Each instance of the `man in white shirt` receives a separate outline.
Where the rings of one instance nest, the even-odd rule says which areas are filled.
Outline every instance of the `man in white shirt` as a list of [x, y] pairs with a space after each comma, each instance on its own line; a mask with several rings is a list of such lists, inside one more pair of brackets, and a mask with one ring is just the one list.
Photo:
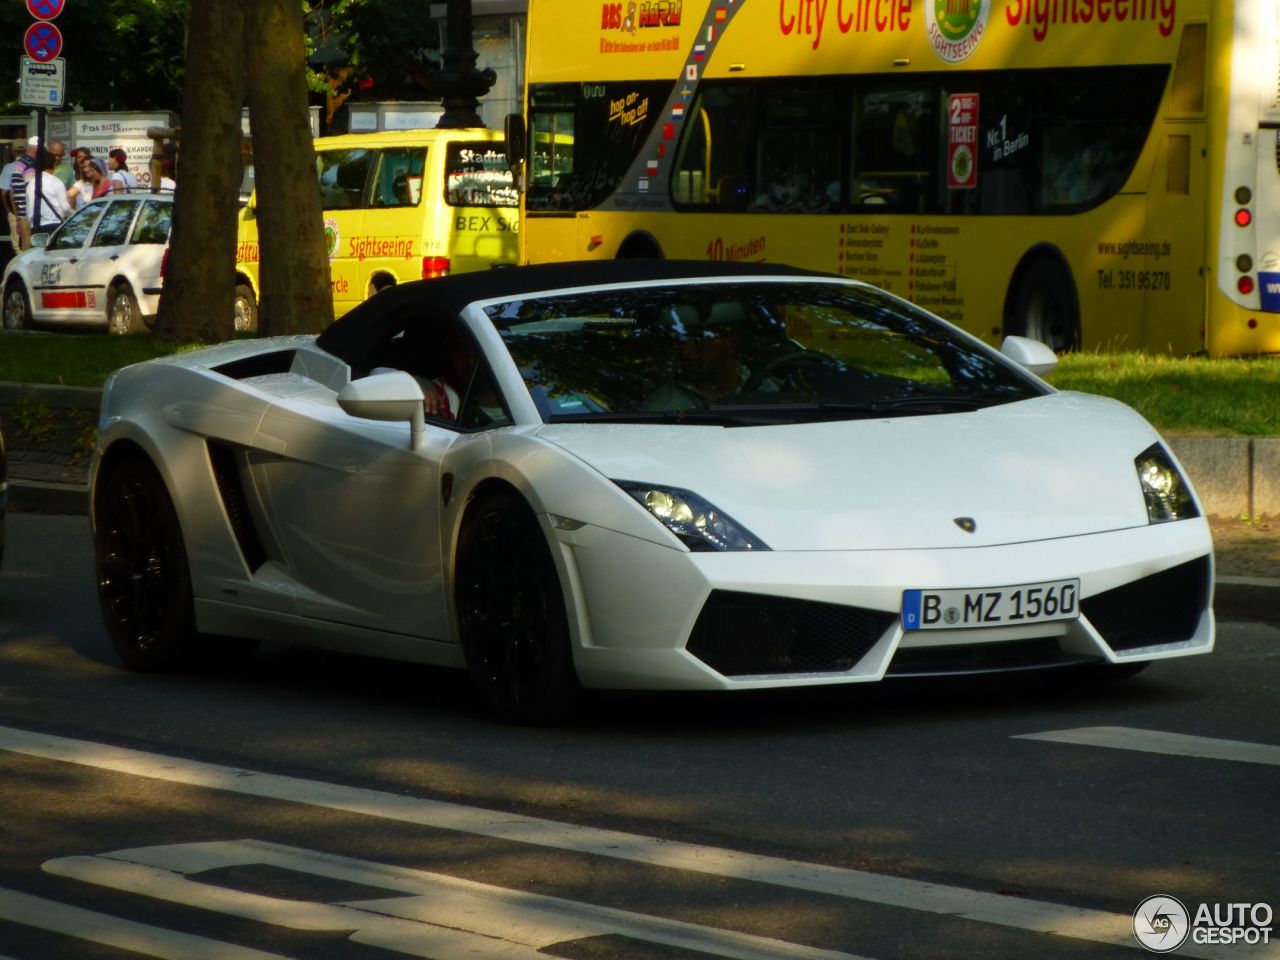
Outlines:
[[26, 185], [26, 204], [33, 231], [47, 232], [55, 228], [71, 214], [71, 207], [66, 188], [53, 172], [57, 165], [59, 158], [51, 151], [41, 150], [42, 170], [40, 183], [41, 195], [39, 210], [36, 209], [36, 182], [34, 177]]

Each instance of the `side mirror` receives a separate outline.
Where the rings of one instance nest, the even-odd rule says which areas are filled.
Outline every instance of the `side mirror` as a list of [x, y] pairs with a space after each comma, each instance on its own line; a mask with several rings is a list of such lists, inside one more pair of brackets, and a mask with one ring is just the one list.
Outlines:
[[511, 171], [517, 190], [523, 190], [523, 173], [527, 150], [527, 138], [524, 117], [520, 114], [509, 114], [505, 117], [504, 126], [505, 145], [504, 149], [507, 166]]
[[373, 375], [349, 382], [338, 394], [337, 401], [340, 408], [350, 416], [377, 421], [397, 422], [408, 421], [411, 426], [410, 449], [418, 450], [425, 439], [424, 395], [421, 387], [409, 373], [397, 370]]
[[1001, 354], [1022, 366], [1034, 375], [1043, 376], [1051, 372], [1056, 368], [1058, 360], [1053, 350], [1042, 342], [1029, 338], [1011, 335], [1004, 338], [1001, 348]]
[[32, 248], [45, 248], [48, 244], [50, 236], [48, 232], [40, 231], [42, 232], [33, 232], [30, 239]]

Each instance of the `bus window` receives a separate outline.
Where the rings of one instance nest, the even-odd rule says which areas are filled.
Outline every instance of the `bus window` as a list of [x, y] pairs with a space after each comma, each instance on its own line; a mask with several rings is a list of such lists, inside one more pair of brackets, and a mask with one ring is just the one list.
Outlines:
[[317, 154], [317, 164], [323, 209], [361, 208], [363, 204], [365, 186], [374, 153], [368, 149], [346, 150], [321, 152]]
[[498, 141], [453, 141], [446, 146], [445, 183], [445, 199], [450, 206], [473, 206], [484, 207], [515, 206], [518, 202], [518, 197], [510, 169], [507, 165], [503, 142]]
[[764, 91], [758, 115], [759, 128], [755, 143], [757, 163], [756, 191], [749, 205], [751, 211], [814, 213], [824, 212], [841, 204], [840, 161], [841, 146], [837, 122], [838, 87], [826, 89], [811, 84], [799, 85], [771, 85]]
[[547, 85], [530, 97], [530, 174], [526, 205], [529, 210], [584, 210], [593, 208], [614, 194], [634, 164], [637, 152], [649, 137], [673, 84], [668, 81], [621, 82]]
[[745, 210], [754, 194], [755, 185], [750, 174], [750, 165], [754, 156], [752, 87], [746, 84], [716, 85], [707, 84], [692, 104], [692, 122], [685, 125], [685, 135], [678, 154], [673, 185], [674, 198], [676, 203], [732, 210]]
[[852, 203], [859, 208], [882, 208], [897, 212], [923, 213], [932, 206], [932, 181], [936, 164], [935, 127], [933, 100], [927, 87], [918, 85], [866, 89], [855, 98], [853, 188]]
[[1048, 73], [1044, 78], [1040, 115], [1044, 133], [1040, 201], [1047, 212], [1068, 212], [1091, 208], [1112, 196], [1123, 187], [1147, 138], [1168, 75], [1167, 66], [1154, 68], [1120, 68], [1070, 73]]
[[373, 205], [381, 207], [416, 206], [420, 199], [426, 150], [422, 148], [385, 148], [380, 151], [374, 183]]

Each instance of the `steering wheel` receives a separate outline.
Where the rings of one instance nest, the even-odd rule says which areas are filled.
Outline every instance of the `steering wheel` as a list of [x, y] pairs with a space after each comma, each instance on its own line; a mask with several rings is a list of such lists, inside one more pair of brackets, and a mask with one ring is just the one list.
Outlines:
[[778, 380], [780, 384], [798, 392], [810, 389], [812, 385], [810, 378], [818, 369], [827, 366], [832, 359], [824, 353], [802, 349], [775, 357], [757, 370], [753, 371], [741, 388], [740, 392], [749, 394], [759, 391], [764, 382], [771, 377]]

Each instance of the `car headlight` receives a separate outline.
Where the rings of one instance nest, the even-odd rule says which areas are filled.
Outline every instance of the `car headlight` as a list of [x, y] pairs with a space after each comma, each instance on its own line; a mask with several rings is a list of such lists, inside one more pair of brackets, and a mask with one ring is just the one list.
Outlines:
[[1162, 445], [1154, 444], [1135, 459], [1135, 466], [1151, 523], [1160, 523], [1200, 516], [1185, 480]]
[[688, 490], [629, 481], [614, 481], [677, 536], [692, 551], [723, 551], [768, 550], [767, 546], [750, 532], [706, 500]]

